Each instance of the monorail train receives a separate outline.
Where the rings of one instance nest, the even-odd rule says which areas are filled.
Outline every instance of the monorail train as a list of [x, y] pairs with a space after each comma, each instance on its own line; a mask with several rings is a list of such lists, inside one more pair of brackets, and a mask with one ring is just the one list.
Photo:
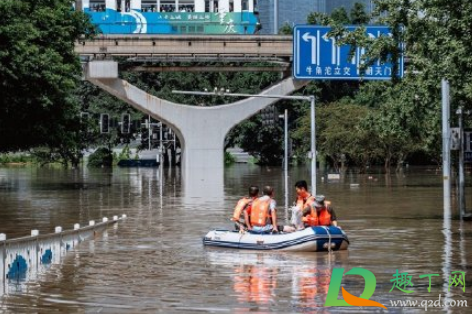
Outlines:
[[101, 32], [105, 34], [255, 34], [260, 28], [257, 10], [257, 0], [78, 0], [75, 7], [89, 15], [93, 24], [98, 26]]

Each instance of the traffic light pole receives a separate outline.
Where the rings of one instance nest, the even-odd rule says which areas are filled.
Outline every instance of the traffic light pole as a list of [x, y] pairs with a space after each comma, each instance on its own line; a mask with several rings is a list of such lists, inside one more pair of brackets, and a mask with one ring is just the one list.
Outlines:
[[174, 90], [173, 89], [172, 93], [185, 95], [208, 96], [233, 97], [241, 97], [248, 98], [246, 97], [279, 99], [296, 100], [309, 101], [311, 105], [310, 109], [311, 113], [311, 150], [310, 154], [311, 160], [311, 171], [312, 195], [316, 195], [316, 170], [317, 172], [316, 163], [316, 134], [315, 125], [316, 127], [315, 118], [315, 96], [298, 96], [276, 95], [267, 94], [267, 95], [254, 94], [234, 93], [225, 92], [223, 89], [219, 91], [215, 88], [215, 92], [186, 91]]

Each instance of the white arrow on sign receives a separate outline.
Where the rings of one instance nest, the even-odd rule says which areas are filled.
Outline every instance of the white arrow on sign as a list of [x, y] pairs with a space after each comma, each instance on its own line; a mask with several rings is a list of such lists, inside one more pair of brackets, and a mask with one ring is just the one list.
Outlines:
[[341, 47], [337, 45], [336, 40], [336, 39], [332, 37], [328, 37], [328, 33], [326, 33], [323, 37], [323, 38], [325, 42], [330, 42], [331, 40], [331, 54], [332, 56], [331, 61], [332, 65], [336, 65], [339, 66], [340, 64], [340, 53]]
[[302, 39], [306, 42], [307, 42], [311, 41], [311, 45], [312, 49], [311, 54], [311, 64], [313, 64], [320, 65], [319, 41], [320, 31], [317, 31], [317, 36], [313, 36], [308, 32], [304, 33], [302, 37]]

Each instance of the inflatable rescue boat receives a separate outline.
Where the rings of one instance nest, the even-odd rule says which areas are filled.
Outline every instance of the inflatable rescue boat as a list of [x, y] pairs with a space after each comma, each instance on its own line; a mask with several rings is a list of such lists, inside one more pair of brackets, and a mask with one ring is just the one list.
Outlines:
[[203, 239], [204, 246], [230, 248], [248, 250], [272, 250], [302, 252], [313, 252], [333, 250], [347, 250], [349, 243], [348, 237], [341, 228], [331, 226], [329, 227], [312, 227], [291, 233], [284, 233], [264, 234], [248, 232], [243, 232], [217, 229], [208, 232]]

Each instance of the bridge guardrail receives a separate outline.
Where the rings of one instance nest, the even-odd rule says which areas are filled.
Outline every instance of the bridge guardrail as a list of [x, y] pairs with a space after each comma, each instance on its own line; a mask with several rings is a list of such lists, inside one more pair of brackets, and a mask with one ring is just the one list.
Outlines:
[[[0, 234], [0, 282], [4, 283], [9, 280], [16, 279], [34, 279], [43, 269], [46, 270], [48, 265], [53, 264], [58, 264], [67, 252], [83, 241], [93, 238], [96, 234], [104, 232], [108, 226], [126, 218], [126, 214], [119, 217], [114, 215], [112, 219], [104, 217], [101, 222], [96, 223], [92, 219], [87, 226], [81, 227], [76, 223], [73, 230], [62, 230], [62, 227], [56, 227], [54, 233], [46, 234], [39, 234], [38, 230], [31, 230], [31, 236], [11, 239], [7, 239], [5, 234]], [[1, 296], [4, 291], [0, 291]]]

